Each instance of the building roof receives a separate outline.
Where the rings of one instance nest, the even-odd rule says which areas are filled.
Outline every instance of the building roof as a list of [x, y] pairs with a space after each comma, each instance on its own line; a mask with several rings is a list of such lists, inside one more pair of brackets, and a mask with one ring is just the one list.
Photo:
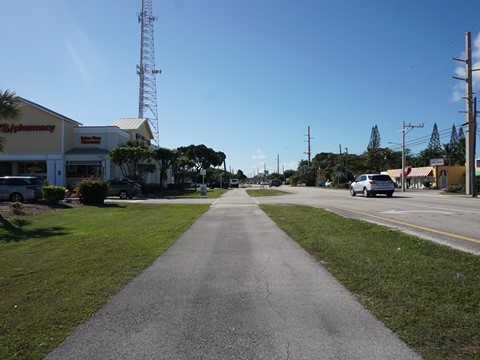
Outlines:
[[136, 130], [140, 128], [143, 123], [147, 121], [146, 119], [142, 118], [121, 118], [119, 119], [113, 123], [114, 126], [118, 126], [120, 129], [125, 130]]
[[31, 106], [41, 110], [64, 120], [72, 123], [76, 125], [82, 125], [81, 123], [67, 117], [47, 108], [28, 100], [21, 97], [19, 97], [19, 100], [24, 103]]
[[144, 125], [151, 139], [154, 139], [153, 133], [152, 133], [150, 125], [147, 119], [143, 118], [121, 118], [119, 119], [113, 123], [113, 125], [118, 127], [121, 129], [126, 131], [131, 130], [139, 130]]

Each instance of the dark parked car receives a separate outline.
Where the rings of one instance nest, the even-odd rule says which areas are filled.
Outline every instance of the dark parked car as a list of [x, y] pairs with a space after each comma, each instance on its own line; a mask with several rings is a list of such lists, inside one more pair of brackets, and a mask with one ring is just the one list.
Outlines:
[[39, 199], [43, 197], [42, 193], [42, 189], [44, 184], [42, 180], [38, 177], [26, 176], [8, 176], [4, 177], [0, 177], [0, 200], [9, 200], [12, 202], [22, 202], [25, 200], [35, 200]]
[[271, 180], [269, 186], [271, 187], [273, 186], [278, 187], [282, 185], [282, 182], [279, 180]]
[[141, 192], [141, 185], [133, 181], [125, 180], [109, 180], [107, 182], [108, 188], [107, 192], [107, 196], [118, 196], [122, 199], [131, 199], [139, 193]]
[[209, 183], [208, 187], [211, 189], [218, 188], [224, 188], [224, 189], [228, 188], [228, 183], [224, 182], [216, 181]]

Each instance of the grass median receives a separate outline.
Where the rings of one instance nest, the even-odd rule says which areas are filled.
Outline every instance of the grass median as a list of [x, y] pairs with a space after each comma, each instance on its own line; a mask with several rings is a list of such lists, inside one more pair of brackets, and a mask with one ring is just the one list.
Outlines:
[[208, 205], [183, 205], [179, 204], [159, 205], [129, 204], [122, 203], [95, 207], [85, 206], [77, 208], [43, 213], [37, 216], [20, 217], [0, 220], [0, 359], [41, 359], [54, 348], [79, 324], [85, 321], [110, 298], [172, 245], [179, 236], [191, 226], [196, 219], [208, 209]]
[[246, 191], [249, 196], [256, 197], [270, 196], [285, 195], [291, 194], [291, 193], [284, 191], [275, 189], [271, 189], [267, 188], [268, 189], [247, 189]]
[[354, 219], [347, 219], [321, 209], [303, 206], [287, 206], [261, 205], [262, 209], [293, 239], [317, 259], [348, 289], [356, 295], [362, 303], [390, 328], [408, 345], [414, 349], [426, 359], [480, 359], [480, 257], [455, 250], [384, 227]]

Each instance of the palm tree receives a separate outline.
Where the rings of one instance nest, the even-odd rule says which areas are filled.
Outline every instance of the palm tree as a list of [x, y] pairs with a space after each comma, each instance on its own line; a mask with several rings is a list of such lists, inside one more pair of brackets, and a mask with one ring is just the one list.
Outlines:
[[[20, 109], [19, 98], [14, 91], [4, 90], [6, 91], [0, 92], [0, 121], [13, 122], [19, 118], [20, 114]], [[5, 152], [5, 138], [0, 137], [0, 152]]]

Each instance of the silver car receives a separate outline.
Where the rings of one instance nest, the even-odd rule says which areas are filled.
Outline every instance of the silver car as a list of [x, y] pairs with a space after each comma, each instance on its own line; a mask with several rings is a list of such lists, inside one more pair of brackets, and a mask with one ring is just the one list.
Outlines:
[[12, 202], [22, 202], [25, 200], [35, 200], [39, 199], [43, 197], [42, 193], [42, 189], [44, 184], [42, 180], [37, 177], [25, 176], [8, 176], [4, 177], [0, 177], [0, 200], [9, 200]]
[[351, 196], [355, 196], [358, 193], [363, 193], [364, 197], [375, 196], [378, 194], [384, 194], [388, 197], [392, 197], [395, 189], [395, 186], [390, 176], [382, 174], [363, 174], [350, 184], [350, 192]]

